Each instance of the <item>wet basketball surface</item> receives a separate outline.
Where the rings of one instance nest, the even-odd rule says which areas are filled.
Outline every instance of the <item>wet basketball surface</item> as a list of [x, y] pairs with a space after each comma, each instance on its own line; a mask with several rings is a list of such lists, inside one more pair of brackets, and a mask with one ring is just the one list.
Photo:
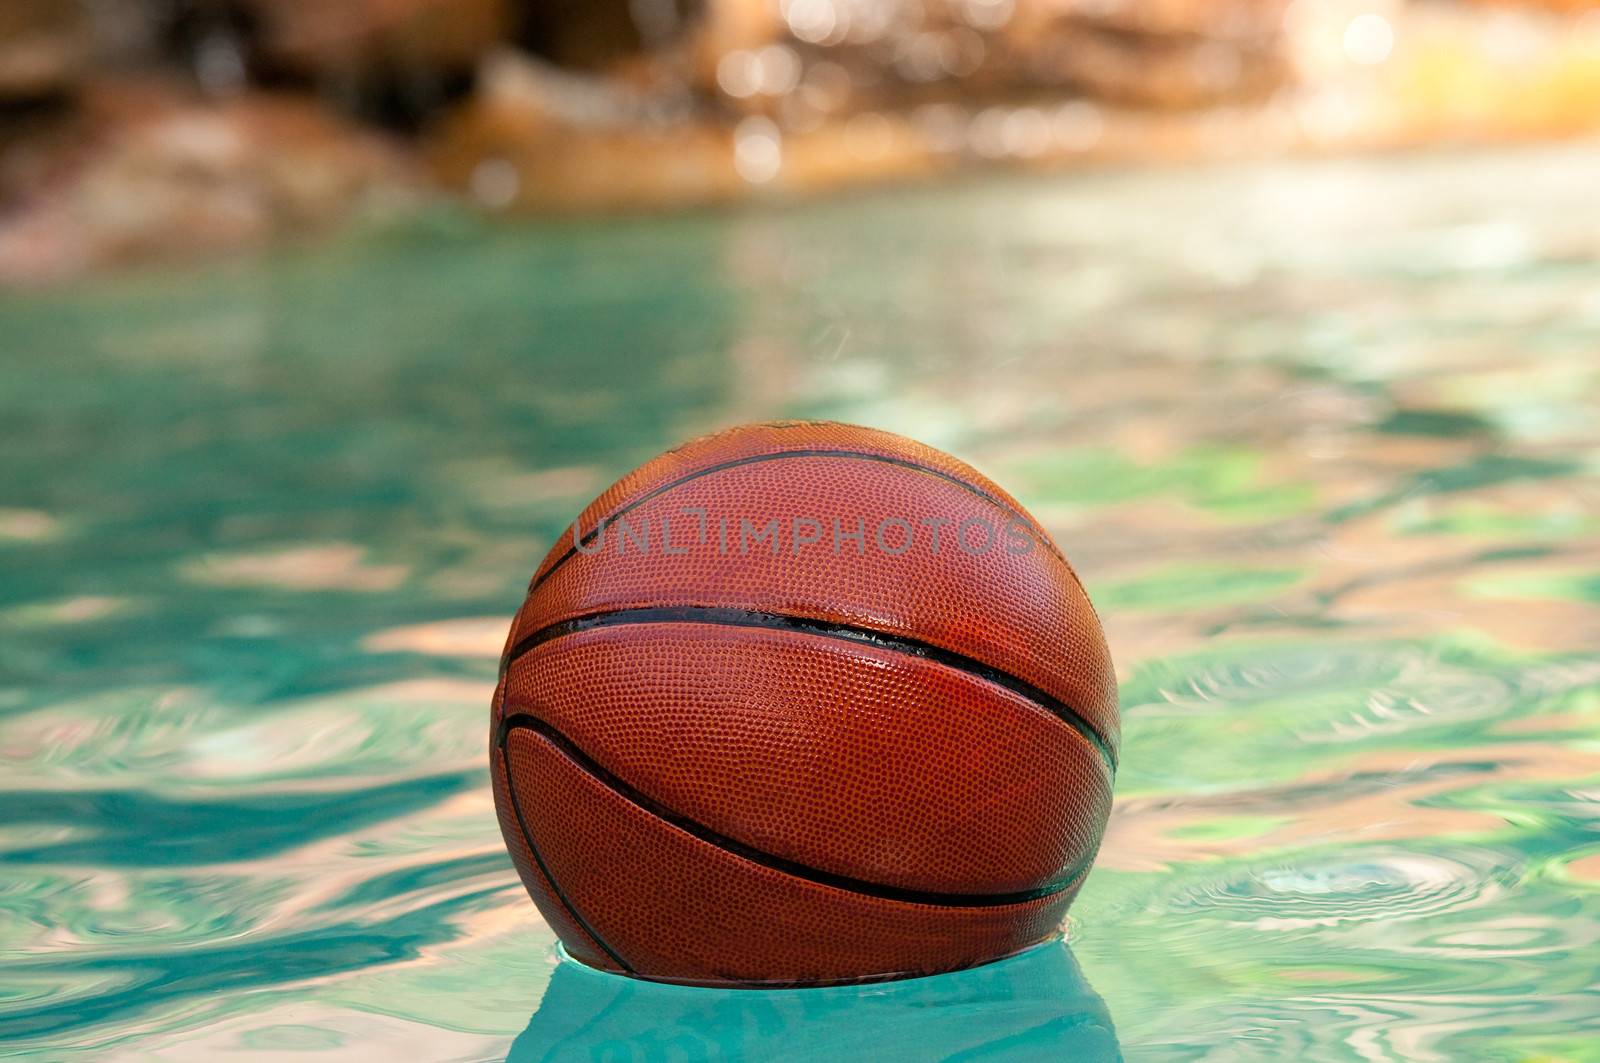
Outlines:
[[[485, 232], [459, 221], [279, 258], [0, 301], [0, 1039], [9, 1047], [106, 1058], [414, 1056], [459, 1059], [663, 1051], [848, 1053], [842, 1034], [884, 1038], [881, 1058], [924, 1058], [934, 1049], [1103, 1057], [1115, 1048], [1133, 1058], [1594, 1059], [1600, 1020], [1592, 963], [1600, 935], [1600, 234], [1594, 153], [1563, 150], [984, 183], [766, 212]], [[838, 417], [905, 433], [967, 458], [1023, 499], [1072, 558], [1100, 607], [1123, 680], [1124, 739], [1112, 828], [1068, 925], [1074, 945], [940, 980], [796, 996], [653, 989], [562, 966], [500, 843], [485, 769], [487, 705], [501, 638], [534, 563], [572, 515], [613, 477], [681, 439], [730, 422], [790, 416]]]

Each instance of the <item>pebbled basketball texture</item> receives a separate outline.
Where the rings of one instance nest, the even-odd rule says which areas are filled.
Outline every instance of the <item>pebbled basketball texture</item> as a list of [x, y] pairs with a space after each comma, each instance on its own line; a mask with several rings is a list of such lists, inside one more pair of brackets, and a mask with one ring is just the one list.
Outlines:
[[499, 822], [524, 885], [571, 955], [595, 967], [663, 981], [716, 985], [800, 985], [863, 981], [953, 970], [1009, 956], [1057, 929], [1096, 855], [1110, 807], [1119, 736], [1115, 679], [1100, 624], [1071, 566], [1014, 499], [963, 462], [891, 433], [835, 423], [787, 422], [738, 427], [682, 445], [625, 476], [588, 506], [540, 564], [509, 634], [492, 707], [490, 761]]

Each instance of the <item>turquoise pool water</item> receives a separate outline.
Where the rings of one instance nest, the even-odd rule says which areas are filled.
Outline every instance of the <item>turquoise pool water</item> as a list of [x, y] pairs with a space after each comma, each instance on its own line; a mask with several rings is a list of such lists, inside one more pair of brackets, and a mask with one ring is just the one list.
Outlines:
[[[319, 249], [0, 300], [0, 1050], [43, 1058], [182, 1059], [787, 1059], [1600, 1060], [1600, 210], [1600, 152], [1564, 149], [985, 182], [764, 212], [490, 230], [454, 217]], [[562, 961], [504, 854], [486, 783], [487, 703], [501, 637], [536, 559], [575, 511], [613, 477], [674, 442], [722, 424], [778, 416], [825, 416], [889, 427], [965, 456], [1021, 496], [1066, 548], [1101, 606], [1122, 677], [1126, 740], [1111, 831], [1061, 942], [991, 968], [888, 986], [770, 994], [672, 989], [604, 977]]]

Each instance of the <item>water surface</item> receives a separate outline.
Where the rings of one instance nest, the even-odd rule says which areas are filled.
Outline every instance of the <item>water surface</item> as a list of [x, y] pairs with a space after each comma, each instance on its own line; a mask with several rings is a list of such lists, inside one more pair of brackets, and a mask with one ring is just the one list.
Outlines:
[[[1600, 210], [1600, 154], [1576, 148], [985, 182], [779, 210], [489, 231], [458, 219], [258, 261], [135, 276], [0, 303], [0, 1045], [47, 1059], [724, 1058], [734, 1050], [846, 1059], [852, 1034], [878, 1038], [881, 1058], [1039, 1058], [1400, 1060], [1600, 1060]], [[682, 438], [735, 421], [821, 415], [897, 429], [968, 458], [1021, 496], [1066, 548], [1101, 607], [1122, 676], [1126, 736], [1114, 823], [1060, 945], [981, 971], [871, 990], [716, 995], [620, 983], [562, 962], [504, 854], [486, 783], [487, 702], [501, 637], [534, 564], [568, 519], [613, 477]]]

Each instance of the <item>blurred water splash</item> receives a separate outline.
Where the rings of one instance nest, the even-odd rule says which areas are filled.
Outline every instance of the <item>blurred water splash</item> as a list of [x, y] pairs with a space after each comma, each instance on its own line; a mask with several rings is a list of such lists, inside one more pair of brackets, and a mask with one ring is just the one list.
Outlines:
[[[609, 1043], [634, 1051], [666, 1029], [713, 1048], [753, 1035], [800, 1042], [917, 1014], [925, 1033], [1022, 1023], [1001, 1049], [1026, 1059], [1061, 1043], [1073, 1002], [1102, 997], [1131, 1058], [1594, 1059], [1600, 1028], [1592, 958], [1600, 944], [1600, 359], [1600, 220], [1588, 201], [1600, 167], [1591, 151], [1567, 150], [988, 183], [786, 211], [484, 232], [461, 220], [310, 254], [0, 302], [0, 863], [0, 1040], [51, 1057], [209, 1059], [230, 1054], [481, 1059], [538, 1046], [596, 1047], [553, 1016], [610, 1014]], [[1062, 542], [1100, 602], [1123, 675], [1126, 747], [1112, 832], [1070, 923], [1074, 954], [1050, 953], [1060, 976], [1008, 980], [1004, 968], [874, 994], [686, 1000], [564, 967], [506, 860], [484, 786], [485, 708], [503, 628], [541, 551], [607, 479], [690, 434], [732, 421], [795, 415], [870, 421], [963, 453], [1017, 491]]]

